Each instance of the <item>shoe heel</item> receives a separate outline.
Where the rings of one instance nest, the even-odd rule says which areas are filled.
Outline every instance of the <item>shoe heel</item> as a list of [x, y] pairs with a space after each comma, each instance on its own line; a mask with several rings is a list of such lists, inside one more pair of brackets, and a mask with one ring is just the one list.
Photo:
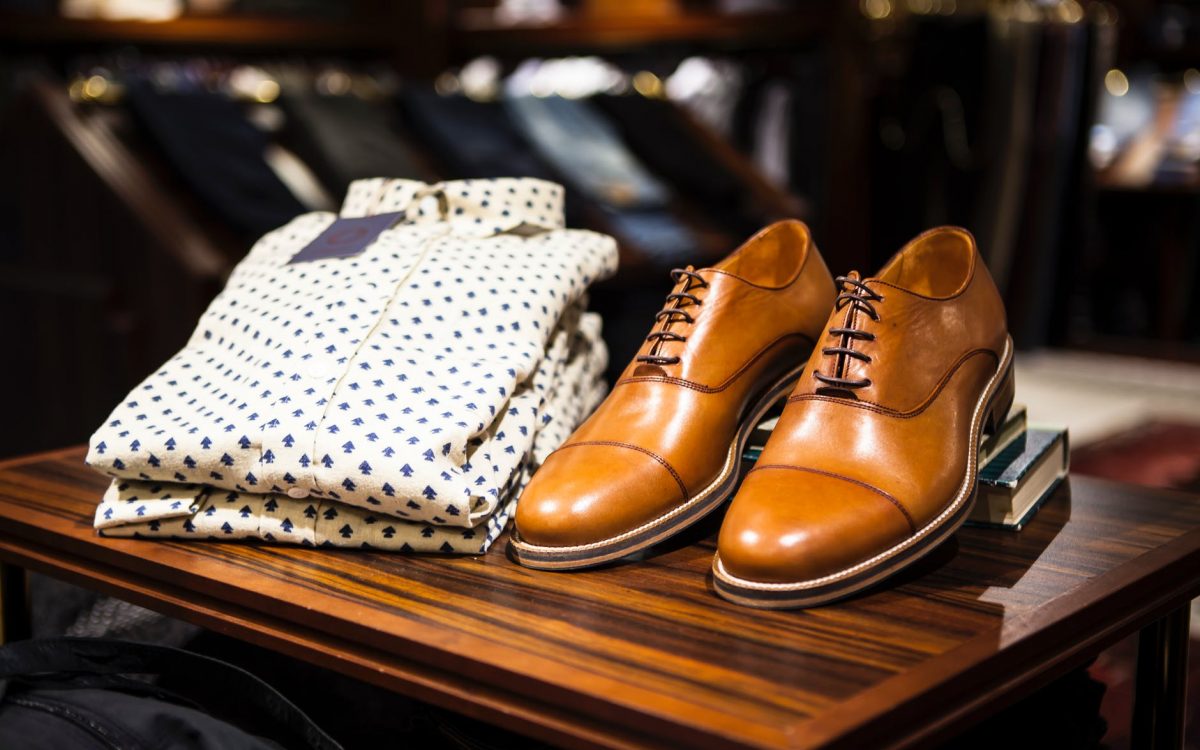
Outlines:
[[995, 434], [1003, 426], [1013, 403], [1015, 391], [1015, 377], [1011, 363], [1004, 376], [1001, 384], [997, 389], [988, 407], [988, 411], [985, 417], [983, 430], [985, 434]]

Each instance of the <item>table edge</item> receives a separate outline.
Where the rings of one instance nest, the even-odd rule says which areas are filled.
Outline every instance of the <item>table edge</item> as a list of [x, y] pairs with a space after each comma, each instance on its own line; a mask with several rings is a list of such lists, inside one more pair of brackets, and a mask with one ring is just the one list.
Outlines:
[[[1000, 650], [994, 649], [995, 629], [984, 632], [904, 673], [898, 674], [797, 725], [795, 747], [848, 747], [907, 748], [950, 737], [968, 720], [979, 720], [999, 710], [1040, 677], [1052, 672], [1065, 672], [1080, 661], [1200, 595], [1200, 529], [1195, 529], [1112, 569], [1103, 581], [1096, 577], [1009, 622], [1008, 627], [1014, 630]], [[911, 716], [923, 705], [931, 706], [925, 714], [935, 720], [916, 727]], [[1097, 623], [1095, 609], [1110, 606], [1119, 616]], [[996, 671], [995, 662], [1003, 662], [1008, 675], [993, 679], [984, 676], [989, 670]], [[1031, 636], [1039, 631], [1053, 642], [1036, 644]], [[888, 728], [884, 735], [874, 733], [885, 722]]]
[[[1182, 560], [1200, 559], [1200, 529], [1184, 534], [1159, 547], [1140, 554], [1107, 572], [1103, 585], [1094, 577], [1031, 612], [1009, 621], [1009, 628], [1016, 622], [1025, 634], [1007, 643], [1002, 651], [988, 651], [999, 635], [995, 627], [910, 670], [890, 678], [817, 715], [777, 727], [790, 747], [838, 746], [845, 738], [869, 734], [873, 722], [911, 707], [913, 699], [929, 702], [931, 694], [943, 694], [949, 685], [959, 685], [977, 665], [1009, 655], [1011, 648], [1029, 649], [1028, 633], [1046, 625], [1066, 610], [1072, 623], [1103, 600], [1102, 594], [1113, 593], [1112, 576], [1124, 581], [1115, 588], [1127, 598], [1136, 602], [1147, 589], [1140, 584], [1156, 572], [1154, 560], [1178, 569]], [[481, 663], [482, 670], [496, 676], [482, 684], [478, 674], [466, 677], [436, 664], [329, 634], [311, 624], [297, 625], [272, 612], [244, 604], [222, 603], [218, 597], [192, 593], [192, 598], [210, 599], [222, 606], [240, 608], [258, 627], [249, 630], [271, 639], [269, 632], [302, 627], [330, 641], [336, 640], [372, 650], [374, 657], [393, 660], [397, 673], [434, 670], [458, 680], [471, 680], [472, 691], [484, 688], [502, 692], [498, 703], [476, 702], [483, 718], [503, 725], [516, 710], [524, 714], [520, 727], [546, 729], [558, 739], [583, 740], [593, 747], [655, 746], [656, 742], [679, 741], [681, 729], [689, 735], [701, 731], [707, 747], [768, 748], [776, 745], [707, 730], [625, 704], [588, 705], [600, 699], [590, 693], [566, 690], [579, 699], [568, 719], [554, 718], [555, 704], [537, 694], [560, 694], [566, 686], [535, 676], [516, 674], [537, 691], [514, 691], [512, 682], [504, 679], [511, 671], [500, 665]], [[88, 566], [104, 565], [109, 575], [109, 586], [126, 593], [138, 593], [134, 586], [121, 587], [114, 579], [149, 581], [141, 596], [153, 607], [164, 600], [153, 587], [177, 585], [160, 576], [150, 576], [110, 560], [99, 562], [84, 555], [59, 550], [34, 536], [16, 534], [0, 541], [0, 556], [21, 555], [23, 549], [39, 557], [40, 566], [95, 582], [104, 582], [98, 573], [89, 575]], [[914, 727], [903, 721], [910, 734], [889, 736], [879, 747], [904, 747], [941, 726], [946, 726], [978, 710], [958, 694], [951, 694], [961, 704], [927, 727]], [[1058, 657], [1044, 668], [1028, 667], [1016, 678], [1000, 681], [991, 689], [1013, 694], [1064, 659]], [[71, 447], [0, 462], [0, 470], [76, 456], [81, 448]], [[1127, 615], [1103, 626], [1087, 643], [1131, 631], [1150, 615]], [[596, 721], [612, 726], [614, 714], [634, 719], [640, 731], [600, 738], [593, 734]], [[1183, 576], [1178, 584], [1156, 594], [1155, 602], [1178, 602], [1200, 586], [1200, 581]], [[1086, 484], [1122, 485], [1102, 479], [1076, 477]], [[172, 605], [202, 617], [202, 608], [189, 608], [179, 600]], [[411, 644], [427, 648], [438, 647], [414, 638]], [[1194, 495], [1140, 487], [1148, 492]], [[1079, 653], [1082, 647], [1065, 651], [1066, 657]], [[461, 703], [446, 707], [463, 711]]]

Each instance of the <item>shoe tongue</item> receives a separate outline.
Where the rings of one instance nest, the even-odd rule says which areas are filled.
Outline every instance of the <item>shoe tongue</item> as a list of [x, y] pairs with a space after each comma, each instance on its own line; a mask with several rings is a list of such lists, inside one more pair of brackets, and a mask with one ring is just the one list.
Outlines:
[[639, 363], [633, 372], [633, 377], [668, 377], [668, 373], [662, 366], [646, 363]]
[[[864, 280], [860, 272], [856, 270], [853, 270], [846, 274], [844, 278], [849, 281], [863, 282]], [[848, 284], [841, 284], [838, 291], [852, 291], [857, 288], [852, 284], [846, 283]]]
[[[698, 269], [693, 265], [688, 265], [684, 270], [693, 272], [691, 274], [704, 274], [704, 271], [712, 271], [716, 266], [710, 268], [706, 265], [703, 269]], [[684, 276], [681, 281], [685, 284], [688, 284], [691, 280], [691, 276]]]

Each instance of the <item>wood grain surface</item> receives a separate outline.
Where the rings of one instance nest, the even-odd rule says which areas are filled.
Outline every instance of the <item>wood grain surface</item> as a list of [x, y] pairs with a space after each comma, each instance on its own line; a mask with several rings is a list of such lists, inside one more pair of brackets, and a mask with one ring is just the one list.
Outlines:
[[0, 463], [0, 560], [57, 575], [436, 704], [569, 747], [906, 747], [948, 736], [1085, 660], [1110, 643], [1200, 594], [1200, 497], [1072, 477], [1022, 532], [969, 529], [878, 590], [829, 606], [804, 611], [768, 612], [740, 608], [713, 595], [709, 574], [716, 520], [640, 560], [575, 574], [521, 569], [506, 558], [503, 538], [482, 558], [411, 556], [228, 543], [181, 543], [100, 538], [91, 527], [92, 513], [106, 481], [83, 466], [81, 447]]

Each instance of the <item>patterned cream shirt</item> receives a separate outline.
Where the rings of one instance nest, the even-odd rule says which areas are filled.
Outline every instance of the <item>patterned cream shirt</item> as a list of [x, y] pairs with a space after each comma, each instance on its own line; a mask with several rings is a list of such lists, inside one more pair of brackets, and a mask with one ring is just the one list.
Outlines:
[[607, 235], [563, 228], [562, 187], [532, 178], [426, 183], [377, 179], [353, 183], [340, 214], [344, 219], [404, 211], [404, 216], [356, 255], [291, 262], [337, 218], [327, 212], [307, 213], [262, 238], [235, 269], [226, 287], [205, 312], [186, 347], [134, 389], [91, 438], [87, 464], [115, 478], [97, 511], [96, 526], [108, 535], [230, 539], [251, 538], [306, 544], [472, 553], [484, 551], [505, 525], [516, 496], [530, 473], [604, 396], [600, 375], [607, 362], [598, 317], [585, 311], [587, 286], [616, 270], [616, 245]]

